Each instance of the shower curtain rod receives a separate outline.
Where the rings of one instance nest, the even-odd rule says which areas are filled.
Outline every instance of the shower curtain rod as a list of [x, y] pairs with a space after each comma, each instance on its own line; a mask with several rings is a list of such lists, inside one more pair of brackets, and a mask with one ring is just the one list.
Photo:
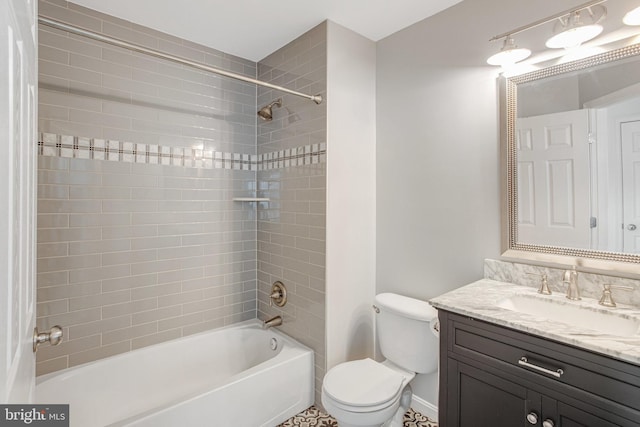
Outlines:
[[309, 99], [313, 101], [317, 104], [321, 104], [323, 100], [322, 95], [309, 95], [276, 85], [234, 73], [222, 70], [197, 62], [134, 44], [112, 37], [104, 35], [80, 27], [74, 26], [48, 17], [38, 16], [38, 22], [43, 25], [85, 37], [126, 49], [189, 66], [190, 67], [250, 83]]

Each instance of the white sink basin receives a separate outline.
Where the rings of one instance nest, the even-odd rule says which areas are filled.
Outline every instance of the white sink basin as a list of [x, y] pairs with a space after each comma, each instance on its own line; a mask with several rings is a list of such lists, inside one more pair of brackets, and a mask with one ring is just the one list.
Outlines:
[[611, 311], [582, 307], [575, 302], [562, 303], [551, 299], [529, 295], [515, 295], [498, 302], [497, 306], [504, 309], [563, 323], [581, 329], [587, 329], [606, 334], [626, 337], [635, 336], [640, 333], [640, 319], [626, 316], [622, 313]]

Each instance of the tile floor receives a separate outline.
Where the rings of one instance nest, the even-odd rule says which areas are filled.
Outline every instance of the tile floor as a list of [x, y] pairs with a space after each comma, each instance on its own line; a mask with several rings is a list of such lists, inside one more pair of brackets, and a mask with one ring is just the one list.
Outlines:
[[[330, 416], [324, 413], [314, 406], [313, 406], [284, 422], [279, 427], [337, 427], [337, 422]], [[438, 427], [438, 423], [421, 414], [410, 409], [404, 416], [404, 427]]]

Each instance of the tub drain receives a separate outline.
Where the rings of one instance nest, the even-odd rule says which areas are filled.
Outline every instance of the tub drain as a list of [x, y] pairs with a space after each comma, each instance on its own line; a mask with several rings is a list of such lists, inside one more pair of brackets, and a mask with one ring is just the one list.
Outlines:
[[270, 343], [270, 348], [275, 351], [276, 350], [278, 346], [278, 342], [276, 338], [271, 338]]

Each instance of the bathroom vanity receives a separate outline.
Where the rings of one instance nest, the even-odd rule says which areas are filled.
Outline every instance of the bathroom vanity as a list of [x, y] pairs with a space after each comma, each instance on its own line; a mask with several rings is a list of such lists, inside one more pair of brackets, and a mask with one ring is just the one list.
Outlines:
[[[640, 331], [626, 331], [618, 324], [613, 325], [620, 330], [597, 330], [599, 325], [563, 323], [505, 308], [502, 302], [517, 297], [538, 298], [534, 288], [484, 279], [436, 298], [430, 302], [439, 310], [440, 326], [440, 381], [439, 414], [441, 427], [512, 427], [516, 426], [569, 427], [640, 426]], [[577, 307], [605, 316], [608, 312], [599, 309], [590, 301], [579, 302], [563, 301], [564, 295], [543, 296], [560, 311]], [[640, 311], [622, 306], [621, 311], [614, 313], [625, 321], [640, 320]]]

